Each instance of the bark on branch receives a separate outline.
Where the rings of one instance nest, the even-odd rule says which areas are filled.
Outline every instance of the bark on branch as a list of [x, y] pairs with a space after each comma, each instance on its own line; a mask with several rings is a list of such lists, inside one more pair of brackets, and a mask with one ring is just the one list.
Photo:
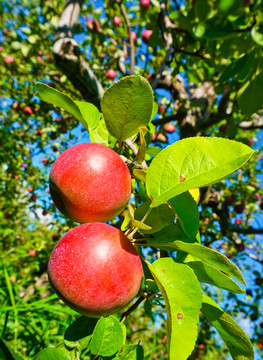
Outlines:
[[54, 55], [57, 65], [73, 84], [75, 88], [79, 90], [85, 100], [89, 101], [99, 108], [101, 99], [104, 92], [103, 88], [100, 82], [92, 71], [85, 59], [81, 56], [77, 42], [73, 40], [74, 30], [79, 17], [83, 0], [67, 0], [63, 11], [60, 18], [53, 48]]

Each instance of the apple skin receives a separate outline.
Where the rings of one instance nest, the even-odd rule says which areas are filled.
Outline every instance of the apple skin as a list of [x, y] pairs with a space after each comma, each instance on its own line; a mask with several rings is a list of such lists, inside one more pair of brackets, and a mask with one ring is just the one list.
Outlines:
[[144, 29], [142, 33], [142, 39], [145, 44], [148, 44], [150, 38], [153, 32], [153, 31], [148, 29]]
[[58, 209], [65, 215], [74, 221], [81, 223], [92, 222], [106, 222], [114, 218], [124, 209], [128, 202], [131, 194], [131, 175], [126, 165], [120, 156], [113, 150], [103, 145], [94, 143], [83, 143], [74, 146], [68, 149], [61, 154], [54, 163], [51, 169], [50, 176], [50, 193], [53, 200]]
[[128, 238], [119, 230], [110, 225], [102, 223], [90, 223], [80, 225], [68, 232], [57, 244], [53, 250], [48, 263], [48, 273], [50, 284], [61, 299], [69, 306], [81, 314], [91, 317], [105, 316], [120, 311], [128, 305], [138, 293], [143, 275], [143, 271], [141, 261], [134, 247]]
[[113, 69], [109, 69], [106, 73], [105, 75], [107, 78], [112, 80], [116, 77], [116, 73]]

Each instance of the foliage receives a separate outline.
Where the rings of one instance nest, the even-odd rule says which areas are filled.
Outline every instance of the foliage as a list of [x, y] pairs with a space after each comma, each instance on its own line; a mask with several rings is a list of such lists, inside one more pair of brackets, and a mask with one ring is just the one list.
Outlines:
[[[153, 1], [147, 10], [141, 8], [138, 1], [123, 2], [124, 12], [118, 1], [104, 0], [104, 9], [91, 1], [84, 2], [73, 38], [80, 44], [76, 64], [87, 63], [99, 80], [87, 80], [84, 69], [78, 76], [73, 63], [65, 63], [52, 51], [59, 19], [64, 7], [64, 1], [36, 2], [17, 0], [13, 2], [2, 1], [0, 11], [1, 115], [0, 148], [1, 169], [0, 216], [1, 253], [0, 290], [1, 315], [0, 320], [2, 342], [0, 350], [4, 356], [44, 359], [49, 357], [70, 359], [80, 352], [81, 358], [108, 357], [119, 359], [167, 359], [166, 344], [175, 358], [225, 359], [229, 351], [233, 358], [252, 358], [252, 349], [248, 339], [237, 323], [248, 325], [248, 335], [258, 355], [263, 347], [261, 310], [262, 304], [262, 262], [260, 236], [262, 229], [261, 143], [262, 89], [262, 10], [260, 1], [229, 1], [161, 2]], [[58, 300], [49, 287], [46, 272], [46, 265], [53, 247], [61, 236], [76, 224], [61, 216], [54, 206], [48, 194], [48, 175], [51, 165], [59, 153], [78, 141], [91, 141], [105, 144], [121, 153], [133, 174], [133, 198], [126, 213], [113, 221], [114, 225], [131, 233], [137, 229], [134, 239], [148, 263], [144, 265], [146, 279], [142, 286], [143, 304], [125, 318], [126, 331], [119, 321], [121, 315], [103, 319], [116, 325], [116, 348], [106, 345], [106, 352], [97, 353], [101, 334], [92, 318], [84, 320]], [[98, 83], [106, 90], [97, 109], [88, 90]], [[182, 332], [178, 330], [181, 310], [193, 314]], [[112, 81], [105, 76], [109, 68], [115, 69], [119, 81], [111, 87]], [[187, 191], [201, 186], [198, 206]], [[246, 291], [230, 277], [244, 282], [236, 265], [241, 269], [248, 286]], [[143, 28], [154, 30], [146, 45], [142, 40]], [[211, 324], [216, 328], [229, 349], [221, 346]], [[176, 126], [172, 134], [164, 129], [167, 121]], [[87, 22], [91, 19], [98, 22], [99, 28], [90, 29]], [[131, 30], [136, 32], [137, 38], [134, 43], [126, 36]], [[113, 16], [120, 16], [122, 26], [113, 26]], [[165, 211], [171, 220], [176, 212], [176, 224], [160, 216]], [[82, 331], [69, 332], [80, 320]], [[188, 300], [188, 292], [194, 299], [187, 308], [182, 307]], [[143, 220], [150, 203], [151, 214]], [[210, 298], [201, 296], [199, 281], [203, 292]], [[182, 284], [181, 278], [186, 278], [189, 284]], [[124, 20], [126, 12], [131, 26]], [[175, 337], [180, 345], [174, 349]], [[168, 250], [170, 258], [163, 257]], [[15, 61], [5, 61], [7, 56]], [[175, 290], [169, 285], [176, 284]], [[163, 328], [168, 321], [168, 329]]]

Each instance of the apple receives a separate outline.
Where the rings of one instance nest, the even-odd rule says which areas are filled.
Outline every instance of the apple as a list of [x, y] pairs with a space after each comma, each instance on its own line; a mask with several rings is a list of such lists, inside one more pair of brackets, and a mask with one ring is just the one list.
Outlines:
[[7, 64], [13, 63], [15, 60], [12, 56], [7, 56], [4, 58], [4, 62]]
[[80, 223], [91, 222], [106, 222], [114, 218], [124, 209], [128, 202], [131, 194], [131, 175], [126, 165], [120, 156], [113, 150], [103, 145], [94, 143], [83, 143], [71, 147], [61, 154], [52, 166], [50, 174], [50, 191], [52, 199], [59, 210], [65, 215], [71, 219]]
[[167, 143], [167, 138], [165, 134], [161, 133], [160, 132], [157, 136], [157, 141], [164, 143]]
[[49, 164], [49, 159], [45, 158], [42, 160], [43, 165], [46, 166]]
[[113, 19], [114, 25], [119, 26], [121, 24], [121, 20], [118, 16], [114, 16], [114, 21]]
[[28, 252], [29, 255], [35, 257], [36, 255], [36, 250], [34, 249], [30, 249]]
[[97, 21], [90, 19], [86, 22], [86, 27], [87, 25], [88, 29], [94, 32], [98, 32], [99, 28], [99, 23]]
[[7, 35], [8, 34], [8, 30], [5, 28], [3, 28], [2, 31], [4, 35]]
[[169, 133], [173, 133], [176, 129], [175, 125], [168, 123], [166, 123], [163, 128], [165, 131], [165, 132]]
[[33, 192], [33, 190], [32, 186], [28, 186], [27, 191], [29, 192]]
[[143, 10], [147, 10], [150, 5], [151, 5], [151, 1], [149, 0], [140, 0], [140, 5]]
[[118, 229], [110, 225], [102, 223], [90, 223], [80, 225], [68, 232], [57, 244], [53, 250], [48, 265], [48, 273], [50, 284], [61, 299], [69, 306], [78, 312], [90, 317], [98, 317], [116, 313], [126, 307], [138, 293], [143, 275], [142, 265], [139, 257], [134, 247], [128, 238]]
[[30, 108], [32, 107], [26, 106], [24, 109], [24, 113], [28, 115], [32, 115], [33, 113], [32, 109]]
[[148, 44], [149, 39], [151, 36], [153, 31], [152, 30], [144, 29], [142, 33], [142, 39], [145, 44]]
[[105, 75], [107, 78], [112, 80], [116, 77], [116, 73], [113, 69], [109, 69], [106, 73]]
[[[132, 38], [134, 42], [137, 40], [137, 35], [133, 30], [131, 33]], [[129, 33], [127, 36], [127, 37], [129, 41]]]

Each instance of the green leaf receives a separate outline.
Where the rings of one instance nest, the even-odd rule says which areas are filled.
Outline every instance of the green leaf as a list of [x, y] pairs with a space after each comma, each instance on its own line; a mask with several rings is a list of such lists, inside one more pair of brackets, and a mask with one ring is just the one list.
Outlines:
[[72, 360], [72, 357], [68, 350], [64, 348], [58, 347], [60, 348], [47, 348], [43, 350], [40, 351], [34, 358], [34, 360]]
[[22, 359], [19, 355], [14, 352], [12, 348], [8, 345], [9, 344], [0, 338], [0, 359], [3, 360], [22, 360]]
[[83, 118], [79, 109], [75, 102], [67, 95], [60, 92], [45, 84], [37, 82], [35, 85], [36, 85], [36, 89], [41, 100], [62, 108], [73, 115], [73, 116], [85, 125]]
[[188, 261], [186, 265], [190, 266], [195, 273], [197, 277], [200, 282], [208, 283], [223, 289], [237, 293], [243, 294], [246, 290], [241, 289], [239, 285], [235, 283], [235, 282], [222, 272], [215, 268], [201, 261]]
[[161, 152], [162, 149], [154, 146], [151, 146], [147, 148], [146, 153], [151, 156], [155, 157], [159, 152]]
[[82, 117], [86, 124], [86, 129], [90, 130], [95, 129], [98, 124], [100, 120], [100, 113], [97, 107], [91, 103], [79, 101], [74, 101], [75, 103], [78, 107], [81, 113]]
[[106, 146], [111, 147], [116, 143], [116, 139], [112, 137], [109, 133], [107, 129], [103, 117], [99, 122], [97, 127], [89, 132], [91, 141], [97, 143], [102, 144]]
[[151, 243], [151, 246], [158, 248], [165, 248], [165, 249], [169, 248], [170, 251], [175, 250], [180, 250], [192, 255], [200, 259], [206, 263], [211, 265], [222, 271], [230, 276], [231, 276], [239, 281], [246, 286], [246, 283], [240, 271], [237, 266], [233, 263], [225, 256], [216, 251], [203, 246], [196, 243], [187, 243], [180, 241], [173, 241], [175, 242], [170, 242], [166, 244], [161, 243], [159, 244], [155, 243]]
[[263, 24], [259, 24], [261, 25], [257, 25], [253, 26], [252, 31], [251, 29], [251, 34], [252, 38], [255, 42], [256, 43], [261, 46], [263, 46], [263, 35], [262, 26]]
[[106, 317], [101, 317], [98, 322], [95, 328], [90, 345], [91, 354], [95, 355], [108, 356], [112, 356], [121, 349], [124, 344], [125, 336], [122, 325], [117, 318], [112, 316]]
[[138, 133], [140, 127], [147, 126], [151, 118], [153, 106], [153, 92], [147, 80], [140, 76], [128, 76], [113, 84], [104, 94], [101, 103], [101, 107], [107, 128], [110, 134], [121, 142], [130, 137]]
[[152, 120], [157, 113], [158, 111], [158, 102], [157, 104], [154, 100], [152, 111], [151, 118]]
[[187, 138], [179, 141], [167, 147], [163, 150], [153, 159], [146, 176], [146, 187], [148, 195], [153, 199], [152, 207], [155, 207], [180, 194], [190, 189], [209, 185], [217, 182], [228, 176], [244, 164], [251, 157], [254, 152], [250, 147], [238, 142], [221, 138], [195, 137], [197, 138]]
[[144, 356], [144, 354], [142, 346], [138, 344], [139, 345], [124, 345], [120, 351], [120, 352], [116, 354], [113, 358], [110, 358], [110, 360], [143, 360]]
[[76, 347], [79, 349], [83, 349], [87, 347], [91, 339], [93, 331], [98, 320], [97, 318], [90, 318], [83, 316], [79, 318], [67, 328], [65, 333], [64, 336], [64, 341], [66, 346], [70, 348], [72, 348]]
[[216, 329], [226, 344], [229, 350], [231, 355], [234, 360], [254, 360], [254, 351], [251, 343], [249, 339], [245, 333], [242, 329], [226, 312], [221, 309], [217, 303], [207, 296], [203, 294], [203, 304], [201, 310], [203, 313]]
[[134, 177], [139, 180], [143, 181], [145, 184], [146, 178], [146, 172], [142, 170], [138, 169], [134, 169], [133, 172]]
[[175, 197], [169, 200], [169, 202], [175, 210], [183, 230], [189, 238], [195, 237], [198, 231], [199, 227], [199, 215], [198, 208], [197, 204], [191, 194], [188, 191]]
[[198, 281], [193, 271], [184, 264], [176, 263], [172, 258], [160, 258], [151, 265], [149, 267], [151, 272], [157, 283], [164, 298], [167, 312], [167, 329], [168, 359], [171, 360], [186, 360], [194, 348], [197, 336], [197, 326], [199, 319], [199, 313], [202, 302], [202, 292]]
[[[151, 234], [159, 231], [165, 227], [166, 226], [173, 223], [175, 219], [175, 213], [173, 209], [167, 204], [163, 204], [158, 207], [152, 209], [150, 213], [144, 222], [145, 224], [150, 226], [152, 228], [150, 229], [141, 229], [146, 231], [142, 231], [142, 232], [147, 234]], [[139, 206], [136, 210], [134, 215], [136, 219], [141, 221], [147, 212], [150, 206], [152, 200], [148, 200]]]
[[263, 106], [263, 102], [262, 97], [258, 95], [261, 94], [263, 90], [263, 71], [261, 71], [250, 83], [241, 94], [238, 98], [238, 100], [237, 98], [238, 104], [245, 115], [249, 116], [256, 112]]

